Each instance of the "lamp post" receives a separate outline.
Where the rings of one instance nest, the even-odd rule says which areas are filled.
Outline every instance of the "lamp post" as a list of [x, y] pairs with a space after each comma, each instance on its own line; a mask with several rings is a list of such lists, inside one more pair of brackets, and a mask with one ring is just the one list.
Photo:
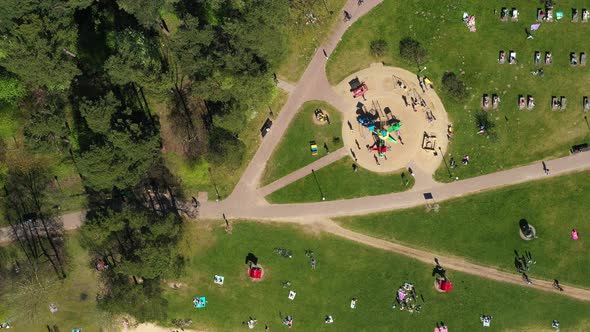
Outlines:
[[219, 202], [220, 198], [220, 194], [217, 186], [213, 178], [211, 169], [209, 166], [208, 171], [210, 175], [211, 181], [213, 183], [216, 193], [216, 202]]
[[450, 179], [451, 178], [453, 177], [449, 167], [446, 161], [446, 159], [444, 155], [440, 146], [439, 145], [439, 150], [443, 158], [443, 161], [449, 174]]
[[316, 183], [320, 192], [322, 201], [325, 201], [326, 198], [325, 197], [322, 190], [316, 174], [314, 170], [315, 169], [312, 169], [312, 173], [314, 177]]

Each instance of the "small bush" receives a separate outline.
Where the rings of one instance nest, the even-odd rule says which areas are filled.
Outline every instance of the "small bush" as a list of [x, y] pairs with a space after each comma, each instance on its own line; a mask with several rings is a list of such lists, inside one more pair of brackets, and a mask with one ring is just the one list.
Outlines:
[[209, 138], [209, 146], [208, 161], [216, 165], [223, 165], [231, 169], [236, 169], [241, 166], [245, 152], [245, 144], [232, 133], [222, 128], [214, 127]]
[[446, 72], [442, 78], [442, 84], [445, 90], [454, 97], [460, 100], [467, 96], [467, 91], [464, 82], [460, 80], [454, 72]]
[[404, 59], [410, 62], [414, 62], [418, 66], [426, 61], [428, 55], [427, 51], [418, 41], [410, 37], [406, 37], [401, 40], [399, 45], [400, 51], [400, 56]]
[[388, 50], [388, 46], [386, 41], [382, 39], [378, 39], [371, 42], [370, 47], [370, 53], [375, 57], [380, 57], [384, 56], [387, 52]]

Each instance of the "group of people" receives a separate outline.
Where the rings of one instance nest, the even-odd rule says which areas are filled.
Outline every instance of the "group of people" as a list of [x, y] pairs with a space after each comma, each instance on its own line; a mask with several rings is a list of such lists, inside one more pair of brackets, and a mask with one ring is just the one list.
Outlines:
[[415, 312], [413, 311], [420, 312], [423, 306], [419, 305], [416, 305], [416, 295], [414, 285], [408, 282], [406, 282], [400, 286], [396, 293], [396, 301], [391, 308], [397, 308], [398, 304], [401, 311], [406, 310], [411, 313]]

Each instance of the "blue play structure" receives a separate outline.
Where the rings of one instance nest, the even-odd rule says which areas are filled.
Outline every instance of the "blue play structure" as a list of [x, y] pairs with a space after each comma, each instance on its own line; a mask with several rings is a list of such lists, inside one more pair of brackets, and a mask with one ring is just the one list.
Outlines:
[[205, 308], [206, 306], [207, 300], [206, 302], [206, 297], [195, 297], [193, 300], [194, 307], [197, 308]]

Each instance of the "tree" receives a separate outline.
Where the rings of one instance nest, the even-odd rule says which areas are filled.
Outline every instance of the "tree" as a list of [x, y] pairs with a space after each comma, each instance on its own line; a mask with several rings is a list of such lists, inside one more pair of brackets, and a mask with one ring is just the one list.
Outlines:
[[156, 129], [145, 116], [143, 112], [127, 107], [113, 92], [109, 92], [104, 96], [92, 101], [83, 97], [79, 103], [79, 110], [88, 127], [89, 131], [83, 132], [82, 140], [91, 144], [82, 146], [77, 164], [86, 186], [97, 191], [108, 191], [114, 188], [124, 189], [133, 187], [146, 175], [149, 170], [159, 159], [160, 142]]
[[18, 76], [21, 81], [26, 83], [33, 88], [44, 88], [56, 91], [63, 91], [68, 89], [73, 78], [80, 73], [73, 58], [63, 50], [75, 51], [77, 40], [77, 30], [72, 16], [68, 26], [64, 26], [58, 21], [54, 21], [47, 17], [35, 14], [29, 14], [18, 19], [20, 23], [12, 28], [6, 38], [6, 45], [3, 51], [7, 56], [0, 58], [0, 65]]
[[4, 186], [7, 195], [3, 201], [4, 214], [10, 225], [13, 237], [16, 241], [27, 259], [30, 268], [36, 275], [45, 261], [49, 262], [58, 277], [65, 278], [65, 262], [63, 250], [63, 230], [60, 223], [56, 219], [54, 210], [48, 204], [46, 198], [46, 190], [51, 178], [48, 171], [46, 160], [33, 157], [16, 152], [10, 155], [8, 162], [9, 167]]
[[386, 41], [382, 39], [378, 39], [371, 42], [370, 46], [370, 50], [371, 54], [375, 57], [380, 57], [384, 56], [387, 52], [388, 50], [388, 46]]
[[416, 40], [410, 37], [406, 37], [401, 39], [399, 44], [400, 52], [400, 56], [407, 61], [415, 63], [418, 66], [423, 63], [424, 63], [426, 59], [428, 54], [426, 49]]
[[178, 262], [180, 258], [176, 253], [175, 246], [180, 236], [182, 223], [179, 217], [172, 212], [164, 216], [159, 216], [140, 209], [133, 209], [129, 206], [118, 212], [110, 209], [103, 211], [98, 211], [96, 215], [90, 217], [82, 228], [85, 245], [99, 257], [110, 257], [112, 265], [111, 270], [115, 275], [131, 277], [136, 279], [153, 280], [168, 276], [174, 276], [178, 271]]
[[467, 92], [466, 87], [463, 81], [458, 78], [454, 72], [445, 72], [442, 78], [442, 84], [445, 90], [454, 97], [459, 100], [463, 99], [467, 96]]
[[160, 19], [160, 11], [164, 3], [164, 0], [145, 0], [141, 1], [135, 0], [117, 0], [118, 6], [126, 12], [134, 16], [141, 25], [149, 29], [154, 28], [159, 23]]
[[225, 0], [210, 4], [211, 17], [216, 19], [198, 18], [188, 13], [179, 16], [184, 18], [183, 23], [172, 37], [171, 49], [176, 58], [177, 70], [191, 79], [190, 92], [207, 101], [209, 116], [213, 120], [213, 124], [233, 132], [238, 132], [247, 118], [247, 114], [253, 112], [269, 101], [275, 88], [271, 73], [283, 56], [286, 43], [285, 36], [280, 32], [288, 13], [288, 2], [270, 0], [256, 1], [250, 0], [237, 2]]
[[25, 88], [17, 78], [7, 73], [0, 68], [0, 101], [8, 104], [12, 104], [23, 97], [26, 93]]
[[133, 82], [141, 86], [147, 86], [155, 88], [159, 88], [165, 82], [162, 82], [162, 62], [159, 48], [155, 40], [138, 31], [130, 29], [125, 30], [117, 33], [117, 41], [115, 54], [108, 58], [104, 66], [113, 83], [119, 85], [125, 85]]
[[41, 91], [43, 95], [36, 98], [32, 96], [22, 103], [22, 108], [24, 111], [24, 134], [27, 147], [35, 151], [41, 151], [56, 150], [60, 152], [64, 150], [68, 145], [69, 128], [67, 127], [65, 114], [66, 102], [61, 96], [53, 94], [46, 95]]

